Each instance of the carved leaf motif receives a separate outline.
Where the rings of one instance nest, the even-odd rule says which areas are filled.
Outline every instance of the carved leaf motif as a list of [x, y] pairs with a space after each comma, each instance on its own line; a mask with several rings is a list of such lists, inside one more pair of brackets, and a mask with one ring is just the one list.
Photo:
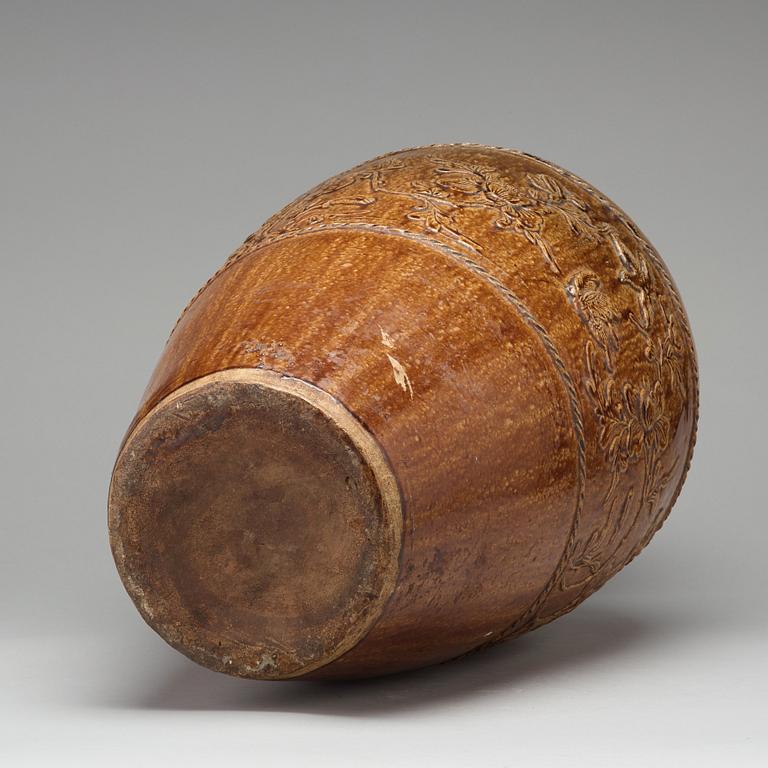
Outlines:
[[683, 368], [684, 356], [684, 348], [682, 336], [677, 322], [673, 314], [666, 314], [665, 334], [659, 338], [649, 340], [645, 349], [646, 359], [655, 366], [657, 378], [661, 381], [668, 377], [672, 389], [682, 397], [684, 392], [684, 372]]
[[468, 169], [459, 167], [439, 167], [434, 170], [439, 177], [437, 184], [443, 188], [461, 194], [470, 195], [480, 193], [484, 185], [484, 178], [482, 173]]
[[527, 182], [530, 188], [530, 193], [532, 198], [539, 201], [551, 204], [557, 202], [565, 201], [565, 194], [562, 187], [553, 177], [546, 174], [527, 174]]
[[482, 252], [480, 244], [463, 235], [455, 224], [453, 214], [454, 208], [450, 206], [441, 206], [440, 203], [430, 198], [424, 198], [421, 205], [406, 215], [407, 220], [417, 222], [427, 232], [431, 234], [445, 237], [454, 244], [476, 253]]

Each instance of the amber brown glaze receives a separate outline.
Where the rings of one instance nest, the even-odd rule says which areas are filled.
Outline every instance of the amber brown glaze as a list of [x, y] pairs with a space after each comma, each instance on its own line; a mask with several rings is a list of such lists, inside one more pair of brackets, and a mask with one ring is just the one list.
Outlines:
[[698, 409], [696, 361], [688, 320], [672, 279], [657, 253], [632, 221], [606, 197], [571, 173], [524, 153], [475, 145], [442, 145], [398, 152], [367, 162], [320, 185], [270, 219], [238, 249], [189, 304], [169, 340], [118, 458], [110, 499], [110, 538], [123, 581], [144, 616], [170, 643], [206, 666], [246, 677], [349, 677], [387, 673], [446, 660], [540, 626], [575, 607], [636, 555], [660, 527], [679, 493], [690, 462]]

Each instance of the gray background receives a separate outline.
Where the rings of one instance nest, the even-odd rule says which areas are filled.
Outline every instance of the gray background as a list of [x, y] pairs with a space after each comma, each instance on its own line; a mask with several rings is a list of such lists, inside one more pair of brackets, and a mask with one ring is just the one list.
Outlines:
[[[2, 300], [0, 600], [0, 758], [7, 765], [191, 765], [239, 759], [269, 765], [632, 765], [765, 765], [768, 758], [765, 541], [768, 530], [766, 484], [765, 350], [768, 4], [763, 2], [259, 2], [2, 2], [0, 8], [0, 244]], [[644, 555], [574, 613], [534, 634], [461, 663], [385, 680], [341, 685], [248, 683], [201, 670], [168, 647], [143, 624], [118, 582], [107, 544], [105, 501], [110, 470], [120, 439], [177, 314], [202, 282], [262, 220], [309, 186], [366, 158], [396, 148], [443, 141], [470, 141], [524, 148], [585, 176], [629, 211], [666, 259], [686, 301], [698, 346], [702, 382], [699, 442], [689, 480], [667, 525]]]

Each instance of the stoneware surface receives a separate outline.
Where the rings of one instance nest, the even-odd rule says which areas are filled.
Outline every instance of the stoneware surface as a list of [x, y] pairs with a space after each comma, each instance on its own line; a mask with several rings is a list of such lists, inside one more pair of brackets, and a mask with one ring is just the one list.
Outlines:
[[440, 145], [397, 152], [364, 163], [317, 186], [272, 217], [233, 254], [190, 303], [172, 332], [118, 456], [110, 493], [110, 536], [120, 575], [145, 620], [176, 648], [210, 668], [253, 678], [356, 677], [387, 673], [445, 661], [536, 628], [573, 609], [634, 557], [661, 526], [682, 487], [694, 445], [698, 403], [695, 353], [685, 310], [663, 261], [634, 223], [603, 194], [557, 166], [521, 152], [474, 145]]

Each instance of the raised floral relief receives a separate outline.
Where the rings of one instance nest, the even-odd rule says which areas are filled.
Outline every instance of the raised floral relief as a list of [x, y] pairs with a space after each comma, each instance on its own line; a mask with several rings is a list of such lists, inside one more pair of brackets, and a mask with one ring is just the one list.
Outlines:
[[587, 205], [576, 196], [565, 190], [555, 178], [546, 174], [525, 174], [523, 186], [514, 185], [495, 170], [478, 164], [428, 157], [426, 161], [434, 165], [430, 180], [412, 180], [403, 188], [390, 181], [391, 172], [402, 168], [403, 164], [396, 160], [380, 161], [375, 167], [351, 172], [319, 186], [268, 221], [254, 237], [254, 242], [269, 240], [280, 235], [306, 228], [359, 220], [361, 213], [383, 196], [405, 198], [412, 204], [403, 223], [415, 223], [423, 233], [444, 240], [451, 245], [475, 253], [482, 253], [482, 245], [465, 233], [462, 218], [473, 211], [489, 214], [489, 226], [523, 237], [537, 248], [551, 271], [558, 274], [561, 270], [552, 246], [544, 233], [548, 217], [560, 215], [575, 234], [594, 240], [601, 236], [599, 228], [592, 222]]
[[[650, 319], [647, 326], [630, 311], [628, 320], [645, 339], [645, 356], [649, 370], [639, 383], [617, 379], [606, 346], [593, 339], [586, 343], [583, 385], [598, 423], [598, 441], [610, 473], [610, 481], [603, 499], [605, 513], [602, 524], [592, 531], [579, 531], [558, 586], [561, 591], [570, 593], [568, 601], [553, 614], [533, 616], [525, 628], [544, 623], [568, 611], [612, 576], [627, 559], [623, 547], [639, 523], [648, 529], [655, 529], [664, 511], [658, 503], [677, 468], [677, 461], [664, 469], [662, 460], [671, 436], [669, 395], [684, 398], [685, 377], [683, 345], [676, 317], [659, 294], [651, 290], [651, 272], [646, 262], [642, 267], [645, 276], [644, 305], [647, 319], [657, 315], [665, 320], [661, 334], [651, 334]], [[639, 488], [632, 485], [619, 497], [620, 480], [630, 467], [640, 464]], [[625, 284], [620, 268], [618, 276], [620, 284]]]

